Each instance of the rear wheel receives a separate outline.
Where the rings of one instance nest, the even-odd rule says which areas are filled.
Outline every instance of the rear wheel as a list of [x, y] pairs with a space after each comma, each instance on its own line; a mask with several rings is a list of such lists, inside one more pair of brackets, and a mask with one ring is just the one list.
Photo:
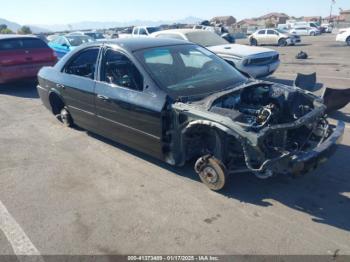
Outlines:
[[317, 34], [315, 32], [311, 32], [310, 35], [311, 36], [315, 36]]
[[198, 173], [202, 182], [210, 189], [214, 191], [219, 191], [224, 188], [226, 182], [227, 176], [226, 168], [222, 162], [215, 158], [211, 156], [206, 156], [199, 159], [196, 164], [195, 167], [196, 172]]
[[73, 125], [72, 117], [71, 116], [69, 112], [66, 108], [67, 107], [65, 107], [61, 109], [60, 115], [60, 119], [65, 126], [70, 127]]
[[347, 45], [350, 46], [350, 35], [346, 40]]
[[253, 38], [250, 40], [250, 45], [253, 46], [257, 46], [258, 44], [257, 40]]
[[278, 41], [278, 45], [282, 47], [287, 46], [287, 42], [286, 39], [283, 38]]

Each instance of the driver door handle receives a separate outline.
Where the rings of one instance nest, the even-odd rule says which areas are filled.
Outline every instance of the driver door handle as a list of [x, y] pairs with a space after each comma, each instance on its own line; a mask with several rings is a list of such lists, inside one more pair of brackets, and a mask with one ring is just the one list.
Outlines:
[[103, 100], [104, 101], [108, 101], [110, 98], [106, 96], [102, 95], [99, 95], [98, 93], [97, 98]]

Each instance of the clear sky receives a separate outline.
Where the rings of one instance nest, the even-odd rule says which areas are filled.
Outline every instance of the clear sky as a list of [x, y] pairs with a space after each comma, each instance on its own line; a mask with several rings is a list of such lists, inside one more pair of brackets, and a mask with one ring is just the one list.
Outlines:
[[[318, 15], [325, 16], [329, 15], [331, 0], [170, 0], [65, 0], [52, 1], [48, 0], [5, 0], [1, 2], [0, 17], [22, 24], [66, 24], [83, 21], [99, 21], [103, 22], [114, 21], [128, 21], [137, 19], [144, 20], [174, 20], [184, 18], [188, 16], [193, 16], [205, 19], [220, 15], [232, 15], [239, 19], [254, 17], [262, 15], [273, 11], [280, 12], [284, 12], [289, 15], [300, 16], [309, 16]], [[334, 13], [338, 13], [340, 7], [344, 9], [350, 9], [350, 0], [338, 0], [334, 7]]]

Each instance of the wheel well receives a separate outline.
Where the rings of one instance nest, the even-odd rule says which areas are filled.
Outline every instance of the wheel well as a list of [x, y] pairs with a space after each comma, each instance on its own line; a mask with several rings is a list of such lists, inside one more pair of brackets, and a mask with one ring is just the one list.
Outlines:
[[230, 161], [234, 161], [237, 164], [244, 164], [244, 153], [242, 148], [241, 143], [238, 139], [232, 136], [217, 128], [203, 125], [195, 125], [186, 131], [183, 136], [184, 150], [186, 161], [199, 158], [205, 155], [211, 155], [215, 157], [221, 161], [226, 165], [228, 165]]
[[49, 96], [49, 101], [51, 106], [52, 112], [55, 116], [56, 115], [60, 114], [61, 110], [63, 109], [65, 105], [63, 101], [59, 95], [55, 93], [51, 93]]
[[221, 154], [221, 143], [218, 131], [214, 129], [207, 126], [201, 125], [195, 125], [189, 129], [184, 133], [183, 140], [186, 158], [186, 161], [191, 159], [198, 158], [204, 155], [210, 154], [216, 156]]

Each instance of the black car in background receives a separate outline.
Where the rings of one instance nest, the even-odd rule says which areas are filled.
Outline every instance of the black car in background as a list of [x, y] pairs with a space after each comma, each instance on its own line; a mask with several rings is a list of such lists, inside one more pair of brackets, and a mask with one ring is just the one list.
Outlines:
[[219, 190], [223, 188], [229, 174], [245, 172], [250, 172], [260, 178], [266, 178], [278, 173], [286, 173], [301, 174], [313, 169], [330, 155], [343, 134], [345, 125], [341, 122], [336, 126], [329, 125], [325, 116], [325, 106], [320, 99], [303, 90], [274, 83], [248, 79], [223, 60], [206, 49], [194, 44], [179, 40], [148, 38], [126, 39], [85, 44], [64, 57], [53, 67], [47, 67], [41, 70], [38, 76], [39, 80], [38, 91], [45, 106], [55, 115], [59, 115], [63, 123], [68, 126], [74, 124], [158, 158], [172, 165], [180, 166], [192, 159], [198, 159], [194, 167], [203, 182], [212, 190]]

